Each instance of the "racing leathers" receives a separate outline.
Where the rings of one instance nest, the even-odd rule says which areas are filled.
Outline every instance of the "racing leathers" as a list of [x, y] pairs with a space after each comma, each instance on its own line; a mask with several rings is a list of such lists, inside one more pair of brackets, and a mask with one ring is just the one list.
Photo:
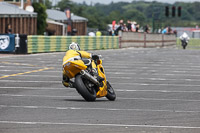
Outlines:
[[[81, 60], [82, 58], [86, 58], [90, 59], [92, 58], [92, 54], [85, 51], [68, 50], [63, 58], [63, 64], [67, 63], [68, 61]], [[62, 82], [65, 87], [71, 87], [73, 86], [69, 79], [66, 75], [66, 73], [63, 69], [63, 80]]]

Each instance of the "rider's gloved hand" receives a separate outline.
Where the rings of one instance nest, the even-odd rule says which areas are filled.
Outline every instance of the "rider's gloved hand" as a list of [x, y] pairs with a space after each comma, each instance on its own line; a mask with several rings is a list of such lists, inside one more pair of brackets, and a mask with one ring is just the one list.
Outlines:
[[99, 55], [92, 55], [92, 59], [95, 60], [99, 59]]

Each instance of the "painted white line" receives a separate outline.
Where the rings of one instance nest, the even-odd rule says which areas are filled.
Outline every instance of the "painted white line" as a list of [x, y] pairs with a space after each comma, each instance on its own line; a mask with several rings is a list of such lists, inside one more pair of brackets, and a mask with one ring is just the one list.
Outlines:
[[[110, 70], [115, 71], [113, 70], [118, 71], [120, 70], [119, 69], [121, 70], [119, 71], [125, 72], [137, 72], [139, 70], [143, 70], [155, 72], [162, 70], [165, 71], [163, 70], [167, 71], [165, 70], [171, 70], [169, 71], [176, 69], [180, 69], [180, 67], [174, 68], [163, 68], [162, 66], [158, 68], [145, 67], [141, 67], [137, 68], [135, 66], [131, 68], [133, 68], [134, 69], [130, 69], [131, 67], [129, 69], [121, 69], [123, 67], [117, 67], [119, 68], [113, 67], [115, 68], [105, 66], [105, 70], [109, 70], [110, 72]], [[187, 69], [189, 68], [185, 69], [187, 68], [183, 68], [180, 70], [174, 71], [177, 72], [177, 71], [180, 72], [195, 71], [199, 71], [200, 69], [193, 69], [195, 68]]]
[[[12, 57], [11, 60], [14, 58], [21, 57], [19, 58], [23, 57], [27, 57], [38, 56], [40, 57], [41, 56], [54, 55], [52, 56], [58, 55], [62, 55], [62, 53], [64, 57], [64, 53], [62, 52], [55, 52], [53, 53], [39, 53], [24, 55], [15, 55], [17, 54], [13, 55], [13, 54], [5, 56], [0, 56], [0, 58], [8, 58]], [[31, 59], [27, 60], [30, 61], [30, 60]], [[16, 61], [16, 60], [15, 59], [15, 61]]]
[[106, 78], [111, 79], [134, 79], [131, 77], [123, 77], [119, 76], [121, 77], [115, 76], [117, 77], [110, 77], [110, 76]]
[[[148, 64], [151, 66], [168, 66], [166, 67], [171, 66], [169, 67], [173, 66], [171, 67], [176, 66], [180, 66], [188, 68], [193, 67], [200, 67], [200, 65], [197, 65], [197, 63], [191, 63], [189, 62], [181, 63], [181, 60], [180, 62], [175, 64], [175, 62], [170, 62], [166, 60], [165, 61], [157, 62], [157, 64], [154, 63], [156, 62], [135, 62], [134, 60], [134, 66], [137, 65], [141, 64], [142, 66], [146, 66]], [[112, 61], [112, 64], [118, 64], [118, 66], [124, 66], [124, 62], [123, 64], [121, 60], [119, 61]], [[104, 65], [111, 67], [113, 67], [113, 65], [110, 65], [110, 62], [105, 62]]]
[[[157, 83], [159, 84], [150, 83], [146, 84], [148, 83], [130, 83], [132, 82], [124, 83], [116, 83], [112, 82], [111, 84], [116, 85], [132, 85], [147, 86], [177, 86], [181, 87], [179, 86], [184, 87], [200, 87], [200, 85], [186, 84], [169, 84], [171, 83], [167, 84], [161, 84]], [[14, 80], [0, 80], [0, 82], [7, 82], [12, 83], [10, 82], [19, 83], [62, 83], [62, 81], [28, 81]]]
[[[171, 79], [163, 78], [141, 78], [127, 77], [123, 77], [119, 76], [113, 77], [110, 76], [106, 78], [111, 79], [133, 79], [137, 80], [139, 79], [144, 80], [148, 80], [157, 81], [155, 80], [160, 81], [167, 81], [165, 80], [171, 81], [169, 80], [174, 81], [182, 81], [180, 80], [187, 81], [200, 81], [200, 80], [195, 79], [191, 79], [185, 78], [187, 79], [183, 79], [177, 78], [179, 79], [175, 79], [169, 78]], [[27, 75], [17, 75], [20, 77], [41, 77], [56, 78], [62, 78], [62, 76], [48, 75], [43, 74], [41, 75], [33, 75], [29, 74]], [[60, 72], [61, 74], [61, 71], [42, 71], [45, 72]], [[164, 75], [169, 75], [173, 76], [176, 74], [166, 74]], [[11, 70], [1, 70], [4, 71], [13, 71]], [[190, 76], [195, 76], [195, 75], [187, 75]], [[197, 76], [200, 76], [200, 75], [196, 75]]]
[[[200, 77], [200, 73], [199, 76], [197, 72], [195, 72], [195, 74], [180, 73], [172, 73], [173, 71], [171, 72], [169, 73], [163, 73], [165, 74], [161, 73], [142, 73], [139, 75], [150, 75], [155, 76], [153, 75], [160, 76], [175, 76], [179, 75], [186, 76], [196, 77]], [[105, 70], [106, 72], [106, 74], [120, 75], [124, 74], [131, 75], [138, 75], [138, 73], [130, 72], [131, 71], [123, 72], [124, 71], [118, 72], [112, 72]], [[60, 73], [61, 75], [62, 71], [61, 69], [59, 70], [53, 70], [43, 71], [43, 73]], [[7, 72], [12, 71], [22, 71], [20, 70], [0, 70], [1, 71], [6, 71], [4, 72], [9, 71]], [[25, 75], [19, 75], [22, 76], [27, 76]], [[32, 67], [28, 67], [26, 68], [30, 68]], [[178, 72], [176, 71], [174, 71], [174, 72]], [[152, 71], [154, 71], [153, 69]]]
[[60, 81], [29, 81], [15, 80], [0, 80], [0, 82], [8, 82], [12, 83], [10, 82], [19, 83], [62, 83], [61, 79]]
[[117, 97], [117, 99], [130, 100], [141, 100], [154, 101], [182, 101], [187, 102], [185, 101], [190, 102], [200, 102], [200, 100], [186, 99], [165, 99], [159, 98], [161, 99], [157, 98], [129, 98]]
[[17, 75], [20, 77], [40, 77], [53, 78], [62, 78], [62, 73], [61, 75], [60, 73], [61, 76], [49, 75], [41, 74], [43, 75], [33, 75], [30, 74], [26, 75]]
[[70, 90], [68, 89], [72, 90], [75, 90], [75, 88], [67, 88], [63, 86], [63, 87], [58, 88], [54, 88], [53, 86], [53, 88], [49, 87], [0, 87], [0, 89], [29, 89], [42, 90]]
[[166, 76], [179, 76], [177, 75], [183, 76], [187, 76], [196, 77], [200, 77], [200, 75], [194, 74], [189, 74], [175, 73], [177, 74], [168, 73], [164, 74], [160, 73], [151, 74], [147, 73], [144, 73], [140, 75], [150, 75], [163, 76], [161, 75]]
[[[197, 91], [189, 89], [187, 92], [187, 90], [183, 91], [175, 90], [170, 91], [168, 90], [136, 90], [120, 89], [115, 89], [116, 92], [152, 92], [167, 93], [200, 93], [200, 91]], [[35, 90], [75, 90], [75, 88], [68, 88], [64, 87], [56, 88], [52, 87], [54, 88], [46, 87], [11, 87], [7, 86], [9, 87], [0, 87], [0, 89], [26, 89], [30, 90], [28, 89]]]
[[171, 79], [163, 78], [142, 78], [128, 77], [108, 77], [108, 79], [125, 79], [140, 80], [144, 80], [159, 81], [200, 81], [200, 78], [199, 80], [195, 79], [187, 79], [189, 78], [184, 79], [180, 79], [180, 78], [175, 79], [169, 78]]
[[171, 83], [167, 84], [160, 84], [146, 83], [130, 83], [132, 82], [126, 83], [116, 83], [112, 82], [111, 84], [116, 85], [133, 85], [146, 86], [175, 86], [188, 87], [200, 87], [200, 85], [184, 84], [169, 84]]
[[[20, 66], [20, 70], [22, 68], [43, 68], [43, 66]], [[0, 66], [1, 69], [7, 68], [5, 69], [9, 68], [13, 68], [13, 66], [15, 70], [16, 68], [16, 66], [14, 65], [10, 65], [12, 66]], [[18, 65], [18, 67], [19, 67], [19, 66]], [[45, 65], [45, 67], [46, 67], [46, 66]]]
[[135, 78], [137, 79], [146, 80], [159, 81], [183, 81], [181, 80], [186, 81], [200, 81], [200, 80], [195, 79], [191, 79], [185, 78], [187, 79], [183, 79], [177, 78], [179, 79], [175, 79], [169, 78], [171, 79], [161, 78]]
[[129, 90], [125, 89], [127, 90], [119, 89], [115, 89], [115, 91], [122, 92], [153, 92], [166, 93], [200, 93], [200, 91], [194, 91], [190, 90], [186, 91], [181, 91], [175, 90], [171, 91], [167, 90]]
[[[138, 90], [122, 89], [115, 89], [116, 92], [130, 92], [128, 93], [133, 92], [151, 92], [166, 93], [200, 93], [200, 91], [197, 91], [189, 89], [187, 92], [187, 90], [183, 91], [175, 90], [170, 91], [168, 90]], [[54, 88], [46, 87], [11, 87], [7, 86], [9, 87], [0, 87], [0, 89], [20, 89], [35, 90], [75, 90], [75, 88], [71, 88], [67, 87], [69, 88], [63, 87], [65, 86], [58, 88], [56, 88], [52, 87]]]
[[[121, 97], [117, 97], [117, 99], [128, 100], [137, 100], [152, 101], [182, 101], [186, 102], [184, 101], [191, 102], [200, 102], [200, 100], [186, 99], [170, 99], [154, 98], [133, 98]], [[63, 98], [61, 99], [66, 98], [80, 98], [80, 96], [60, 96], [44, 95], [25, 95], [9, 94], [0, 94], [0, 96], [11, 97], [33, 97], [48, 98]]]
[[110, 124], [104, 123], [106, 124], [100, 123], [100, 124], [84, 123], [74, 123], [58, 122], [39, 122], [17, 121], [0, 121], [0, 123], [5, 124], [15, 124], [30, 125], [66, 125], [81, 126], [100, 126], [115, 127], [131, 127], [146, 128], [164, 128], [179, 129], [200, 129], [200, 127], [184, 126], [170, 126], [154, 125], [141, 125], [125, 124]]
[[[171, 71], [163, 74], [168, 74], [168, 73], [176, 75], [180, 73], [180, 74], [184, 75], [187, 74], [194, 73], [195, 75], [200, 74], [198, 70], [198, 72], [196, 71], [192, 72], [184, 71]], [[122, 71], [118, 72], [109, 72], [111, 71], [107, 72], [105, 68], [106, 73], [119, 75], [124, 74], [130, 75], [137, 74], [138, 76], [138, 73], [132, 72], [127, 72], [129, 71], [125, 72]], [[151, 74], [150, 70], [149, 73], [141, 73], [143, 74], [154, 75], [152, 74]], [[158, 73], [161, 75], [162, 75], [162, 73]]]
[[13, 97], [36, 97], [49, 98], [80, 98], [80, 96], [57, 96], [43, 95], [24, 95], [10, 94], [0, 94], [0, 96]]
[[161, 110], [145, 109], [129, 109], [131, 108], [127, 109], [113, 108], [92, 108], [76, 107], [61, 107], [45, 106], [23, 106], [7, 105], [0, 105], [0, 108], [17, 108], [32, 109], [49, 109], [64, 110], [97, 110], [112, 111], [131, 111], [146, 112], [167, 112], [171, 113], [169, 112], [174, 113], [200, 113], [200, 111], [184, 110]]

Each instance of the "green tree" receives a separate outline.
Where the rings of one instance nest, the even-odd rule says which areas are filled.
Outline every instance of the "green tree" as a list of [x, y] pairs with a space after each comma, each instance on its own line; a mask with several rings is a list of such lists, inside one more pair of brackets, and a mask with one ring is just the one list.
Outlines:
[[102, 30], [106, 29], [106, 25], [104, 20], [104, 16], [101, 12], [97, 11], [98, 10], [94, 7], [91, 6], [86, 8], [82, 11], [82, 16], [88, 19], [88, 27], [95, 28], [100, 29], [98, 30]]
[[47, 9], [51, 9], [52, 7], [52, 2], [48, 0], [45, 0], [45, 5]]
[[145, 18], [144, 14], [139, 11], [135, 9], [130, 9], [132, 10], [127, 10], [124, 14], [126, 15], [124, 17], [127, 19], [136, 21], [140, 24], [143, 24], [145, 22]]
[[70, 0], [62, 0], [57, 4], [57, 8], [58, 6], [62, 12], [63, 11], [67, 8], [71, 8], [70, 9], [72, 13], [75, 9], [75, 4]]
[[43, 4], [39, 3], [33, 3], [32, 5], [34, 9], [34, 12], [37, 12], [37, 34], [39, 35], [43, 35], [46, 29], [47, 23], [46, 22], [47, 16], [46, 12], [46, 8]]
[[107, 24], [111, 24], [113, 20], [114, 21], [115, 20], [117, 22], [119, 22], [120, 19], [124, 19], [124, 17], [120, 15], [120, 12], [118, 11], [112, 11], [106, 18], [105, 16], [105, 21]]

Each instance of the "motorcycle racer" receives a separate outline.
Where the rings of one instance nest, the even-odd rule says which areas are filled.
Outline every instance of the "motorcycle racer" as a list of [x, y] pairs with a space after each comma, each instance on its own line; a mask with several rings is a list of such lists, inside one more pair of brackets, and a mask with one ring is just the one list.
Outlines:
[[182, 45], [183, 49], [185, 49], [190, 39], [190, 38], [186, 32], [184, 32], [180, 37], [180, 38]]
[[[85, 51], [81, 51], [80, 49], [80, 45], [79, 47], [78, 43], [72, 42], [69, 46], [69, 50], [68, 50], [63, 58], [63, 65], [67, 63], [68, 61], [81, 60], [84, 58], [86, 58], [87, 60], [83, 60], [83, 61], [85, 64], [86, 65], [89, 67], [94, 67], [96, 66], [92, 65], [91, 60], [90, 62], [91, 59], [95, 59], [100, 57], [98, 55], [94, 55]], [[71, 82], [69, 78], [66, 75], [66, 73], [63, 69], [63, 78], [62, 82], [65, 87], [73, 87], [73, 82]], [[97, 80], [99, 80], [101, 82], [105, 79], [99, 76], [97, 76]], [[88, 59], [90, 59], [89, 61]]]

